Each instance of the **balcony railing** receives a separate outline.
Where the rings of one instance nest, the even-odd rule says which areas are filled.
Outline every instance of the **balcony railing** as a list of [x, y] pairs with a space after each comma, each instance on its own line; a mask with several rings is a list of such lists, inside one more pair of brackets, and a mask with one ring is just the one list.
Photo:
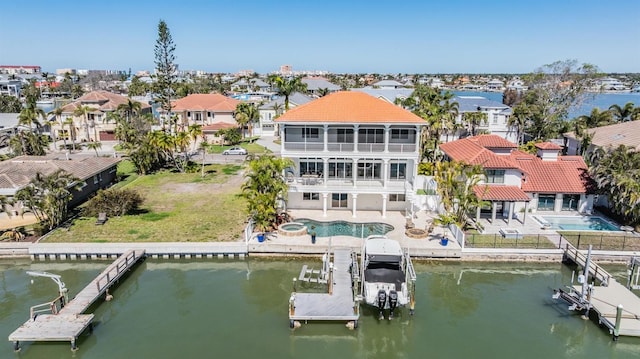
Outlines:
[[[285, 142], [284, 145], [285, 150], [290, 151], [324, 151], [324, 143], [320, 142]], [[396, 153], [412, 153], [416, 151], [416, 145], [413, 143], [389, 143], [387, 147], [389, 152]], [[385, 148], [385, 143], [358, 143], [357, 147], [359, 152], [372, 153], [384, 152]], [[328, 143], [327, 146], [328, 151], [333, 152], [353, 152], [355, 147], [354, 143]]]
[[285, 150], [292, 151], [324, 151], [324, 144], [321, 142], [285, 142], [284, 144]]

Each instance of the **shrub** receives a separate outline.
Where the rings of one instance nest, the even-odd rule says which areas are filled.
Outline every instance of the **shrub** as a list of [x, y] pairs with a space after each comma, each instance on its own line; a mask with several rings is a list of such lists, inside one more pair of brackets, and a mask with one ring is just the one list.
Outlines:
[[83, 215], [89, 217], [94, 217], [103, 212], [112, 217], [115, 216], [121, 216], [126, 214], [130, 214], [138, 210], [144, 199], [137, 191], [130, 189], [124, 189], [113, 188], [106, 190], [99, 190], [95, 196], [90, 200], [87, 203], [83, 209]]

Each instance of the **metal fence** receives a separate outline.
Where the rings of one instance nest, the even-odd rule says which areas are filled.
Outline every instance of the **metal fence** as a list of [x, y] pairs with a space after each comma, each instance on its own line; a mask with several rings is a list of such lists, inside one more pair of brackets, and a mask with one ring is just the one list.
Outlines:
[[539, 249], [562, 248], [568, 243], [580, 250], [586, 250], [590, 244], [594, 250], [627, 251], [640, 251], [640, 236], [635, 234], [616, 235], [608, 233], [595, 234], [589, 233], [584, 233], [560, 234], [556, 233], [542, 234], [519, 234], [511, 236], [504, 236], [501, 234], [482, 234], [466, 233], [465, 246], [471, 248], [528, 248]]

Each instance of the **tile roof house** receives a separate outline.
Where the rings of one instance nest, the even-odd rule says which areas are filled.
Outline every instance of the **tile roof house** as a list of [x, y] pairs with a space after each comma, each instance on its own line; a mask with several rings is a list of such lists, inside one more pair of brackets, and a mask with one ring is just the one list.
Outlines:
[[[0, 162], [0, 194], [11, 198], [19, 190], [26, 186], [38, 173], [48, 175], [58, 170], [63, 170], [84, 182], [80, 190], [74, 191], [70, 206], [75, 206], [85, 201], [88, 197], [99, 189], [106, 188], [116, 180], [116, 168], [121, 158], [105, 157], [98, 157], [82, 155], [67, 157], [59, 153], [55, 153], [44, 156], [20, 156]], [[23, 206], [18, 203], [16, 210], [21, 211]]]
[[[615, 148], [622, 145], [631, 147], [637, 151], [640, 151], [640, 121], [629, 121], [621, 123], [594, 128], [587, 130], [592, 136], [591, 143], [586, 153], [592, 152], [596, 147], [609, 148]], [[581, 139], [577, 138], [574, 132], [569, 132], [564, 134], [566, 153], [571, 154], [579, 154], [581, 143]]]
[[203, 132], [207, 141], [214, 143], [220, 143], [221, 139], [216, 133], [221, 129], [239, 127], [233, 115], [237, 105], [242, 102], [219, 94], [192, 94], [172, 102], [172, 114], [177, 115], [179, 126], [185, 128], [191, 125], [196, 124], [202, 125]]
[[357, 209], [381, 211], [383, 218], [387, 210], [402, 211], [412, 201], [415, 179], [420, 158], [419, 149], [420, 134], [425, 121], [412, 113], [397, 106], [364, 93], [340, 91], [323, 97], [290, 110], [275, 120], [278, 125], [281, 142], [281, 156], [292, 160], [295, 166], [288, 172], [289, 187], [287, 208], [322, 210], [325, 215], [328, 209], [351, 211], [353, 217], [357, 216]]
[[479, 185], [474, 188], [475, 193], [483, 199], [492, 203], [491, 221], [495, 221], [496, 211], [500, 208], [509, 221], [521, 210], [527, 212], [546, 211], [559, 212], [563, 211], [592, 212], [594, 198], [587, 172], [588, 167], [581, 156], [559, 156], [560, 146], [548, 142], [536, 144], [538, 154], [534, 155], [517, 150], [515, 145], [496, 135], [479, 135], [441, 144], [440, 148], [449, 159], [481, 166], [485, 171], [485, 176]]
[[[57, 139], [65, 137], [68, 139], [78, 140], [82, 142], [93, 141], [110, 141], [115, 140], [114, 134], [116, 125], [114, 121], [109, 121], [107, 114], [116, 111], [119, 106], [125, 104], [130, 100], [128, 97], [102, 90], [89, 92], [85, 94], [71, 103], [62, 106], [62, 116], [61, 120], [72, 119], [73, 130], [69, 134], [69, 126], [56, 122], [52, 122], [50, 130], [54, 131]], [[82, 116], [77, 116], [73, 113], [81, 106], [85, 106], [91, 108], [86, 117]], [[151, 113], [151, 105], [140, 101], [142, 113]]]

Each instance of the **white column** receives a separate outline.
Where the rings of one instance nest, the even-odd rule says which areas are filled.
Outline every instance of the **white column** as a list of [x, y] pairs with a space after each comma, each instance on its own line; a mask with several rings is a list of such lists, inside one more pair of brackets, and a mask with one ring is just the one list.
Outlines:
[[387, 189], [389, 175], [390, 171], [389, 170], [390, 162], [389, 164], [389, 159], [383, 159], [383, 169], [382, 173], [383, 179], [383, 188]]
[[524, 213], [522, 222], [523, 226], [525, 225], [527, 216], [529, 212], [528, 208], [529, 204], [528, 200], [526, 203], [525, 201]]
[[415, 153], [420, 153], [420, 148], [421, 130], [421, 126], [417, 125], [416, 126], [416, 139], [415, 144], [416, 146]]
[[324, 192], [323, 194], [322, 192], [323, 202], [323, 217], [325, 217], [327, 216], [328, 198], [328, 193]]
[[358, 159], [354, 157], [352, 166], [353, 166], [352, 170], [352, 174], [353, 188], [356, 188], [357, 186], [357, 173]]
[[508, 215], [509, 215], [507, 223], [509, 226], [511, 225], [511, 221], [512, 219], [515, 206], [515, 202], [510, 202], [509, 205], [509, 211]]
[[384, 152], [387, 153], [389, 152], [388, 148], [390, 136], [389, 137], [390, 129], [390, 125], [385, 125], [384, 140]]
[[283, 153], [285, 152], [285, 124], [282, 124], [279, 128], [280, 136], [281, 148], [280, 152]]
[[496, 216], [497, 206], [497, 202], [493, 201], [492, 202], [491, 224], [495, 224]]
[[354, 152], [358, 152], [358, 134], [359, 126], [360, 125], [356, 124], [354, 126]]
[[326, 189], [329, 176], [328, 175], [328, 164], [329, 160], [328, 158], [324, 158], [323, 161], [323, 167], [324, 165], [323, 172], [323, 178], [324, 186]]
[[386, 211], [388, 195], [387, 193], [383, 193], [382, 196], [382, 218], [386, 218]]
[[326, 125], [323, 125], [324, 129], [324, 147], [323, 151], [326, 152], [328, 151], [328, 124], [324, 124]]
[[356, 193], [352, 194], [353, 201], [352, 206], [352, 217], [355, 218], [356, 218], [357, 204], [357, 200], [358, 194], [354, 194]]

